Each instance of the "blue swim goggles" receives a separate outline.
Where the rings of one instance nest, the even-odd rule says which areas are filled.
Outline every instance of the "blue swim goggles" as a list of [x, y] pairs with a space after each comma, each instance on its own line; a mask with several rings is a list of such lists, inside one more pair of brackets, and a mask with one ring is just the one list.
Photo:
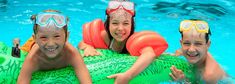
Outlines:
[[43, 12], [38, 14], [37, 13], [36, 20], [36, 24], [41, 25], [39, 26], [45, 27], [49, 24], [53, 23], [54, 24], [59, 28], [61, 28], [65, 26], [66, 24], [67, 26], [67, 20], [66, 16], [60, 13], [54, 12]]

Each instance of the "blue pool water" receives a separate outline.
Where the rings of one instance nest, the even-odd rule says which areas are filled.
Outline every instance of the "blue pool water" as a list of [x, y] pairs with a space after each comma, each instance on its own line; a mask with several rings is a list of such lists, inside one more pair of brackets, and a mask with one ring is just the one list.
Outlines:
[[[235, 1], [231, 0], [133, 0], [136, 5], [136, 31], [149, 30], [157, 32], [161, 34], [166, 39], [169, 44], [169, 47], [166, 52], [174, 53], [176, 49], [180, 48], [179, 40], [180, 36], [178, 29], [180, 21], [186, 19], [194, 18], [206, 20], [209, 24], [212, 32], [211, 40], [212, 44], [209, 50], [213, 56], [219, 63], [228, 74], [235, 77], [235, 62], [233, 61], [235, 58], [235, 53], [233, 52], [235, 49], [235, 28], [234, 30], [235, 24], [234, 25], [235, 19]], [[12, 45], [12, 39], [16, 37], [21, 38], [21, 46], [32, 34], [32, 23], [29, 19], [31, 15], [39, 12], [46, 9], [54, 9], [62, 11], [65, 15], [69, 16], [70, 22], [69, 29], [70, 33], [69, 42], [76, 46], [82, 38], [82, 25], [87, 22], [93, 20], [97, 18], [105, 19], [105, 10], [107, 6], [108, 0], [0, 0], [0, 41], [4, 42], [10, 46]]]

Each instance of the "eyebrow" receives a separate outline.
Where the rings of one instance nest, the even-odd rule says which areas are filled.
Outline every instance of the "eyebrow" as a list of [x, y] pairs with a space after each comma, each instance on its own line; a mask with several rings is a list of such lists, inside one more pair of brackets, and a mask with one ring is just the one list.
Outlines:
[[60, 36], [60, 33], [56, 32], [52, 35], [56, 35], [59, 34]]
[[117, 20], [112, 20], [112, 22], [120, 22]]
[[197, 42], [204, 42], [202, 41], [194, 41]]
[[124, 22], [129, 22], [129, 20], [125, 20]]

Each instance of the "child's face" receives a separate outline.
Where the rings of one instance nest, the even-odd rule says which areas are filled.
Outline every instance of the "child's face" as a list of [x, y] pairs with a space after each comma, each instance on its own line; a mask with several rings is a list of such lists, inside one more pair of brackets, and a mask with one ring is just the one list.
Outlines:
[[13, 41], [14, 46], [15, 45], [20, 43], [20, 40], [17, 38], [16, 37]]
[[195, 30], [191, 29], [193, 30], [191, 30], [187, 32], [183, 32], [183, 37], [181, 41], [183, 55], [185, 56], [190, 63], [195, 64], [201, 62], [203, 62], [205, 59], [207, 55], [207, 52], [210, 45], [210, 42], [207, 42], [206, 44], [205, 33], [199, 33]]
[[35, 38], [36, 43], [39, 45], [41, 51], [50, 59], [56, 58], [63, 48], [66, 41], [64, 29], [62, 28], [56, 28], [56, 26], [54, 25], [50, 25], [46, 27], [39, 27], [38, 25], [38, 31]]
[[110, 21], [109, 30], [112, 37], [116, 40], [121, 42], [122, 41], [123, 41], [128, 38], [129, 34], [130, 36], [131, 28], [132, 25], [131, 20], [132, 16], [122, 9], [120, 9], [116, 11], [110, 15], [111, 17], [110, 16]]

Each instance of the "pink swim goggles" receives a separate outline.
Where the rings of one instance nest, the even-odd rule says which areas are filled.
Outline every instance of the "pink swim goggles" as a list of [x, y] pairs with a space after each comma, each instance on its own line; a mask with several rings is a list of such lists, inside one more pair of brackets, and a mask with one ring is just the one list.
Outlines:
[[106, 11], [107, 14], [109, 14], [119, 9], [123, 9], [127, 12], [131, 14], [133, 17], [135, 15], [134, 8], [134, 3], [132, 2], [126, 1], [122, 2], [120, 1], [110, 1], [108, 5], [108, 7]]

